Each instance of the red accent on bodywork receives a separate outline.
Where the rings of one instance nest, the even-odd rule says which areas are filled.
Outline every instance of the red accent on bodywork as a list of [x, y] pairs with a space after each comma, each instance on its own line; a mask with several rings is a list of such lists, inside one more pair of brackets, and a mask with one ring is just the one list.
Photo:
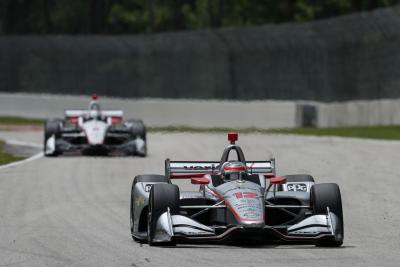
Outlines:
[[113, 124], [117, 123], [121, 123], [122, 122], [122, 118], [120, 117], [112, 117], [112, 122]]
[[202, 185], [209, 184], [209, 180], [207, 178], [203, 177], [197, 178], [199, 177], [192, 177], [191, 179], [191, 183], [194, 184], [200, 184]]
[[224, 170], [240, 171], [246, 171], [247, 168], [245, 166], [233, 167], [226, 166], [225, 165]]
[[98, 98], [97, 94], [95, 93], [93, 93], [91, 97], [93, 101], [94, 100], [97, 100]]
[[270, 183], [273, 184], [279, 184], [286, 183], [287, 179], [284, 177], [274, 177], [270, 179]]
[[236, 197], [237, 198], [255, 198], [257, 197], [257, 193], [253, 192], [238, 192], [234, 194]]
[[238, 133], [236, 132], [229, 132], [228, 135], [228, 141], [230, 141], [232, 145], [233, 144], [234, 144], [236, 140], [237, 142], [238, 138]]
[[74, 124], [78, 124], [78, 122], [79, 118], [77, 117], [69, 117], [68, 120], [69, 123]]

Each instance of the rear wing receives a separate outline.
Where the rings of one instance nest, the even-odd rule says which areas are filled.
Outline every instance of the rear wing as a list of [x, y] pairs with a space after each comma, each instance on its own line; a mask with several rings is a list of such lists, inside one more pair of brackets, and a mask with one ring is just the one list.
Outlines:
[[[172, 161], [169, 159], [165, 159], [165, 176], [171, 179], [183, 179], [195, 177], [201, 177], [207, 174], [220, 174], [220, 161]], [[262, 174], [268, 177], [273, 177], [276, 175], [275, 166], [275, 160], [273, 158], [267, 161], [246, 161], [247, 168], [250, 174]]]
[[[90, 111], [88, 110], [65, 110], [65, 117], [69, 118], [76, 117], [88, 116], [90, 113]], [[118, 117], [122, 118], [123, 116], [123, 111], [121, 110], [101, 110], [100, 113], [102, 116], [107, 117]]]

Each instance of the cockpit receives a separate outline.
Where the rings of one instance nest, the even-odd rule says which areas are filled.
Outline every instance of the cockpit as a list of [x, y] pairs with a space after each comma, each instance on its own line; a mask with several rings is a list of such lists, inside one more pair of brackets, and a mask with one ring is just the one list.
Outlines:
[[99, 103], [95, 101], [91, 101], [91, 102], [89, 105], [89, 107], [88, 114], [85, 116], [84, 121], [95, 120], [100, 120], [104, 121], [105, 120], [104, 116], [102, 116], [100, 107]]
[[222, 177], [225, 181], [242, 180], [247, 178], [247, 166], [241, 162], [234, 161], [230, 161], [224, 163], [221, 169], [221, 173]]

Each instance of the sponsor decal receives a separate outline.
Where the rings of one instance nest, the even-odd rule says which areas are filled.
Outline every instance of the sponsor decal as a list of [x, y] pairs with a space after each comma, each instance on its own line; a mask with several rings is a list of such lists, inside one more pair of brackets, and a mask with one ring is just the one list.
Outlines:
[[146, 192], [150, 192], [152, 185], [153, 184], [146, 184], [145, 186], [145, 190]]
[[307, 185], [303, 183], [290, 183], [288, 184], [287, 185], [287, 190], [290, 191], [299, 191], [306, 192], [307, 190]]
[[145, 201], [145, 198], [142, 196], [138, 196], [140, 197], [136, 197], [134, 201], [136, 206], [144, 205]]
[[202, 165], [204, 166], [196, 165], [184, 166], [182, 167], [186, 170], [214, 170], [216, 168], [214, 164], [210, 165]]

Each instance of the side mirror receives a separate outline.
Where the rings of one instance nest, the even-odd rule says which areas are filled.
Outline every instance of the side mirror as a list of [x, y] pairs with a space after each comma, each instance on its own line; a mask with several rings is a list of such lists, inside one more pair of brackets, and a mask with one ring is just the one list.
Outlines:
[[270, 183], [275, 185], [276, 184], [281, 184], [286, 183], [287, 179], [284, 177], [272, 177], [274, 178], [270, 178]]
[[191, 183], [193, 184], [197, 184], [204, 185], [209, 184], [209, 180], [208, 179], [203, 177], [197, 178], [198, 177], [195, 177], [191, 178]]

